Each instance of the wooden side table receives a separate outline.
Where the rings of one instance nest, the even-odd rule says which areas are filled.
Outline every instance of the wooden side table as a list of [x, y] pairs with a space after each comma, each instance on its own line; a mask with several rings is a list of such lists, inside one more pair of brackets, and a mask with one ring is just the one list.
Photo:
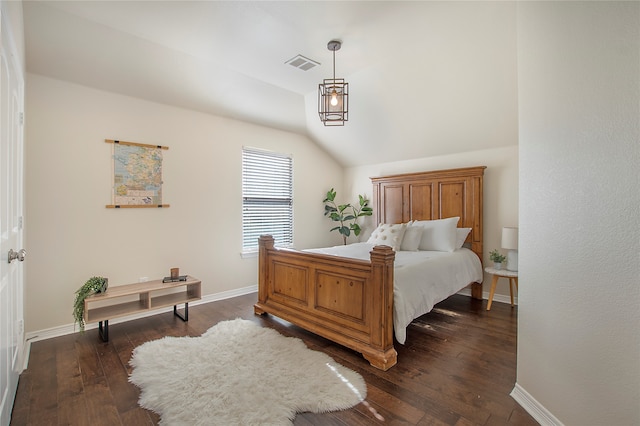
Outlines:
[[513, 287], [514, 282], [517, 291], [518, 287], [518, 271], [511, 271], [504, 269], [496, 269], [492, 267], [486, 267], [485, 272], [493, 275], [487, 307], [487, 311], [491, 309], [492, 302], [494, 295], [498, 279], [501, 277], [508, 278], [509, 282], [511, 304], [512, 308], [514, 306]]

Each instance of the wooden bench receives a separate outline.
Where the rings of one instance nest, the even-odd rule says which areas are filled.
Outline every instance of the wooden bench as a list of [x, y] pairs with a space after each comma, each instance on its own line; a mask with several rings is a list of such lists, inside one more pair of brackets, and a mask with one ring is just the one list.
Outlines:
[[[165, 282], [157, 280], [110, 287], [105, 292], [91, 295], [84, 300], [84, 317], [85, 323], [99, 322], [99, 334], [102, 340], [106, 342], [109, 338], [108, 331], [108, 321], [111, 319], [170, 306], [174, 306], [174, 314], [184, 321], [188, 321], [188, 303], [201, 299], [201, 280], [187, 275], [184, 281]], [[184, 303], [184, 315], [178, 311], [177, 305]]]

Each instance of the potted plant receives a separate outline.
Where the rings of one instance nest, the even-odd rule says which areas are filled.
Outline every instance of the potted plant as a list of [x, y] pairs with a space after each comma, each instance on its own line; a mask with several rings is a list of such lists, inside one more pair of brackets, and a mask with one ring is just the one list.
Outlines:
[[88, 279], [76, 292], [76, 296], [74, 302], [73, 314], [75, 321], [79, 326], [81, 331], [84, 331], [85, 326], [84, 317], [84, 302], [85, 298], [92, 294], [106, 291], [108, 286], [108, 279], [103, 277], [95, 276]]
[[337, 205], [335, 202], [336, 192], [333, 188], [327, 192], [326, 197], [323, 201], [325, 203], [324, 215], [329, 217], [333, 222], [339, 222], [339, 225], [331, 229], [330, 232], [336, 230], [343, 236], [343, 244], [347, 245], [347, 239], [353, 230], [354, 235], [359, 236], [361, 229], [356, 220], [362, 216], [371, 216], [373, 212], [372, 208], [368, 206], [369, 201], [365, 196], [359, 195], [359, 202], [357, 207], [350, 204], [345, 204]]
[[490, 252], [490, 260], [494, 262], [494, 268], [496, 269], [500, 269], [502, 268], [502, 264], [506, 259], [506, 257], [500, 253], [497, 249], [494, 249], [494, 250]]

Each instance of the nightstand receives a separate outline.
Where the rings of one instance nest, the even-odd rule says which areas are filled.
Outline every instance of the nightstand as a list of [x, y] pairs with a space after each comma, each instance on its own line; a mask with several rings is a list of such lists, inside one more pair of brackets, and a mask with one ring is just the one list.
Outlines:
[[513, 287], [514, 282], [517, 291], [518, 287], [518, 271], [511, 271], [504, 269], [496, 269], [492, 267], [487, 267], [483, 270], [488, 273], [494, 275], [491, 284], [490, 293], [487, 306], [487, 310], [490, 310], [496, 287], [499, 277], [508, 278], [509, 282], [511, 304], [512, 308], [514, 306]]

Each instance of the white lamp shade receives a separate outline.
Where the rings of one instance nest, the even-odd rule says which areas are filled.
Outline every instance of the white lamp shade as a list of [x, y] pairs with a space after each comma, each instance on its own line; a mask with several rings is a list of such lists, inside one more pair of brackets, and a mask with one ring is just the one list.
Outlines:
[[505, 249], [509, 249], [516, 250], [518, 249], [518, 228], [514, 227], [503, 227], [502, 232], [502, 242], [501, 247]]

